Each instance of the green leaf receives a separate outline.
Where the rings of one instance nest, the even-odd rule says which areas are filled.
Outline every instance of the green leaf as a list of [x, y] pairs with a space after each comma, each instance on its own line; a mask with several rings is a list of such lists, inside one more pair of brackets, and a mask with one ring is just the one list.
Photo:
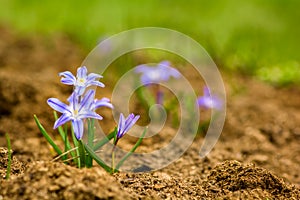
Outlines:
[[84, 144], [81, 139], [80, 141], [79, 139], [78, 143], [78, 147], [80, 159], [80, 165], [81, 167], [85, 167], [86, 157], [85, 151]]
[[94, 119], [89, 119], [87, 120], [88, 122], [88, 143], [89, 147], [93, 148], [91, 147], [93, 147], [94, 135]]
[[104, 138], [94, 145], [93, 150], [94, 151], [96, 151], [111, 140], [115, 136], [117, 131], [117, 126], [115, 129]]
[[74, 146], [75, 147], [77, 147], [76, 152], [76, 154], [73, 158], [77, 157], [76, 158], [75, 160], [74, 158], [75, 164], [77, 164], [78, 168], [81, 168], [80, 158], [79, 149], [78, 141], [75, 135], [73, 128], [71, 128], [71, 133]]
[[[88, 146], [92, 148], [93, 148], [94, 134], [94, 119], [89, 119], [87, 120], [88, 122]], [[91, 156], [89, 155], [87, 155], [86, 158], [86, 165], [88, 168], [92, 167], [93, 163], [93, 160]]]
[[104, 169], [108, 172], [111, 173], [112, 173], [112, 169], [104, 163], [104, 161], [99, 158], [93, 150], [94, 149], [92, 149], [86, 144], [84, 144], [85, 149], [90, 156]]
[[146, 127], [141, 136], [134, 146], [130, 151], [130, 152], [127, 153], [120, 161], [115, 168], [116, 170], [120, 170], [119, 169], [127, 158], [134, 152], [141, 143], [146, 133], [147, 129]]
[[34, 119], [39, 129], [43, 135], [49, 143], [54, 149], [57, 153], [57, 154], [61, 155], [62, 153], [62, 152], [58, 146], [57, 146], [49, 135], [39, 121], [36, 115], [34, 115]]

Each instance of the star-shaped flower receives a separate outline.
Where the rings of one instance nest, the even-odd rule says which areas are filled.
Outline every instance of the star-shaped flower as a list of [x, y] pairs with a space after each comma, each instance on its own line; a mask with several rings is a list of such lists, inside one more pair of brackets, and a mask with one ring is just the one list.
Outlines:
[[61, 81], [63, 83], [67, 85], [72, 85], [76, 88], [74, 90], [78, 95], [82, 95], [87, 87], [94, 85], [96, 86], [103, 87], [104, 87], [104, 84], [98, 81], [99, 78], [102, 78], [102, 76], [98, 74], [94, 73], [91, 73], [87, 75], [87, 69], [84, 65], [83, 67], [79, 67], [77, 70], [77, 74], [76, 78], [70, 71], [67, 71], [59, 73], [59, 76], [62, 76]]
[[[53, 128], [55, 129], [60, 126], [70, 121], [72, 122], [72, 126], [76, 137], [77, 139], [81, 139], [83, 135], [84, 129], [84, 122], [83, 120], [87, 118], [92, 118], [100, 120], [102, 120], [103, 117], [96, 113], [95, 112], [93, 108], [100, 107], [99, 102], [97, 103], [94, 102], [94, 98], [95, 92], [94, 90], [89, 90], [83, 97], [81, 101], [79, 100], [79, 96], [74, 91], [72, 94], [68, 99], [69, 103], [69, 105], [66, 104], [55, 98], [49, 98], [47, 101], [50, 107], [59, 112], [63, 114], [56, 120], [56, 121]], [[101, 104], [104, 105], [106, 104]]]
[[170, 62], [168, 61], [163, 61], [154, 66], [150, 66], [145, 64], [137, 66], [135, 69], [135, 72], [138, 73], [142, 73], [141, 78], [141, 82], [145, 85], [147, 85], [153, 83], [159, 83], [167, 81], [171, 78], [170, 77], [178, 78], [180, 77], [180, 73], [177, 69], [170, 67]]

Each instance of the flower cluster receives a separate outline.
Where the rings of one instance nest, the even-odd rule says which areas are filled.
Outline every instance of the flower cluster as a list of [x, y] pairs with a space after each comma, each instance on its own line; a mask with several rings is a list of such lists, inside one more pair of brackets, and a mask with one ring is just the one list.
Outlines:
[[[56, 159], [61, 158], [65, 162], [72, 160], [79, 168], [84, 167], [93, 167], [93, 160], [94, 160], [107, 171], [111, 173], [116, 172], [123, 163], [135, 150], [140, 144], [146, 132], [144, 131], [134, 147], [115, 166], [115, 151], [118, 140], [124, 136], [140, 117], [139, 115], [130, 114], [126, 119], [122, 113], [120, 115], [118, 126], [115, 130], [108, 134], [106, 138], [94, 143], [94, 120], [101, 120], [104, 118], [94, 111], [101, 107], [107, 107], [113, 109], [113, 106], [108, 98], [95, 99], [95, 90], [88, 87], [95, 86], [104, 87], [104, 84], [97, 80], [103, 76], [93, 73], [87, 74], [87, 68], [84, 66], [78, 68], [76, 77], [71, 72], [67, 71], [60, 73], [62, 83], [68, 85], [72, 85], [74, 88], [73, 92], [67, 100], [69, 103], [64, 103], [56, 98], [49, 98], [47, 101], [48, 105], [56, 111], [62, 113], [58, 119], [55, 112], [55, 116], [56, 120], [53, 128], [58, 130], [65, 145], [64, 151], [61, 150], [52, 139], [43, 127], [36, 116], [34, 116], [36, 122], [41, 132], [54, 149], [59, 154]], [[114, 138], [112, 156], [112, 164], [110, 167], [94, 152]], [[67, 135], [68, 130], [60, 127], [66, 123], [71, 121], [73, 133], [72, 131], [73, 146], [70, 142]], [[83, 142], [82, 139], [85, 132], [84, 125], [87, 121], [87, 143]], [[68, 154], [72, 155], [70, 159], [68, 159]]]
[[[135, 67], [135, 72], [141, 74], [140, 79], [143, 85], [148, 86], [153, 84], [157, 84], [168, 81], [171, 77], [175, 78], [177, 79], [181, 77], [181, 76], [180, 72], [176, 69], [171, 67], [171, 63], [170, 62], [165, 60], [153, 66], [146, 64], [139, 65]], [[208, 87], [204, 87], [203, 92], [203, 96], [198, 97], [197, 102], [197, 104], [199, 108], [208, 109], [212, 109], [221, 110], [223, 105], [223, 101], [217, 96], [213, 95], [211, 95]], [[163, 104], [163, 98], [164, 94], [162, 90], [158, 85], [152, 89], [156, 97], [156, 103], [159, 104]], [[144, 97], [146, 99], [150, 99], [145, 97]]]
[[85, 66], [82, 67], [78, 68], [76, 78], [72, 73], [68, 71], [63, 72], [58, 74], [63, 77], [61, 78], [61, 82], [65, 84], [74, 86], [74, 91], [68, 99], [69, 104], [68, 105], [55, 98], [48, 98], [47, 102], [49, 106], [58, 112], [62, 113], [61, 118], [57, 119], [54, 125], [54, 129], [70, 121], [72, 122], [72, 126], [76, 137], [79, 141], [82, 138], [84, 130], [84, 120], [88, 118], [92, 118], [100, 120], [104, 118], [95, 112], [95, 110], [100, 107], [106, 107], [113, 108], [113, 106], [110, 102], [108, 98], [103, 98], [99, 100], [94, 99], [95, 95], [95, 90], [87, 90], [88, 87], [93, 85], [101, 87], [104, 87], [104, 84], [96, 80], [102, 77], [100, 75], [92, 73], [87, 76], [87, 70]]
[[[95, 89], [92, 89], [91, 86], [106, 87], [103, 83], [98, 80], [103, 76], [93, 73], [88, 74], [87, 69], [84, 65], [83, 67], [78, 67], [76, 76], [69, 71], [58, 73], [61, 78], [61, 83], [73, 86], [73, 91], [65, 103], [56, 98], [49, 98], [47, 101], [48, 105], [61, 114], [58, 118], [55, 112], [55, 122], [53, 128], [58, 130], [65, 146], [64, 150], [60, 149], [41, 125], [36, 116], [35, 117], [36, 122], [41, 132], [52, 146], [59, 156], [65, 162], [70, 161], [79, 167], [93, 167], [93, 160], [107, 171], [111, 173], [117, 172], [123, 163], [136, 149], [141, 143], [146, 133], [146, 128], [136, 143], [128, 153], [123, 156], [120, 160], [116, 159], [119, 156], [115, 156], [118, 152], [116, 147], [118, 142], [133, 126], [139, 120], [140, 116], [132, 113], [126, 118], [121, 112], [117, 127], [103, 139], [99, 141], [95, 141], [94, 134], [94, 120], [101, 120], [104, 118], [95, 111], [99, 108], [104, 107], [113, 109], [114, 107], [108, 98], [95, 99]], [[141, 82], [147, 86], [152, 86], [145, 89], [153, 89], [154, 94], [156, 94], [156, 103], [163, 104], [163, 90], [159, 87], [159, 83], [168, 81], [171, 77], [176, 78], [180, 78], [180, 72], [174, 68], [170, 67], [170, 62], [164, 60], [155, 66], [143, 65], [136, 66], [135, 73], [141, 73]], [[204, 94], [197, 99], [197, 105], [201, 108], [222, 110], [223, 105], [223, 101], [215, 95], [211, 95], [208, 87], [204, 87]], [[111, 166], [109, 166], [95, 153], [103, 146], [113, 139], [113, 147], [111, 153]], [[72, 124], [72, 142], [68, 138], [68, 127], [63, 129], [61, 126], [69, 122]], [[169, 112], [173, 112], [174, 108], [168, 100], [165, 104], [170, 106]], [[83, 142], [82, 137], [87, 133], [87, 142]], [[194, 109], [195, 102], [194, 101], [190, 104], [189, 108]], [[143, 96], [139, 95], [145, 99]]]

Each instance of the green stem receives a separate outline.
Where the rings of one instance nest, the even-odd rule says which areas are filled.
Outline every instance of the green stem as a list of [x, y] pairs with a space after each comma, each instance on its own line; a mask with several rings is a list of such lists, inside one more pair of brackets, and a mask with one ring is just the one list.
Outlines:
[[78, 143], [78, 147], [80, 159], [80, 165], [81, 167], [85, 167], [86, 165], [85, 166], [86, 162], [86, 157], [84, 145], [82, 140], [79, 140]]
[[[88, 146], [92, 148], [93, 148], [94, 134], [94, 119], [88, 119]], [[88, 168], [92, 167], [93, 163], [93, 161], [92, 157], [88, 154], [86, 157], [86, 165]]]
[[146, 127], [141, 136], [134, 146], [130, 151], [130, 152], [127, 153], [119, 162], [115, 168], [118, 172], [119, 169], [127, 158], [134, 152], [141, 143], [146, 133], [147, 129]]
[[7, 146], [8, 150], [8, 160], [7, 167], [6, 176], [6, 180], [8, 180], [10, 176], [11, 170], [11, 156], [12, 158], [11, 151], [11, 144], [10, 139], [8, 133], [6, 133]]
[[78, 168], [81, 168], [79, 149], [78, 141], [74, 133], [74, 131], [71, 127], [72, 138], [75, 149], [77, 147], [76, 151], [76, 155], [74, 157], [73, 155], [71, 156], [76, 159], [73, 160], [75, 160], [75, 164], [77, 164]]

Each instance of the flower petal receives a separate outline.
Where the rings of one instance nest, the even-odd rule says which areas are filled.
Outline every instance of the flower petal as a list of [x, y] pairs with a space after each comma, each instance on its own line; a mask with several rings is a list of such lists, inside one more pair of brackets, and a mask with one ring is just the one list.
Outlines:
[[149, 77], [147, 74], [143, 74], [141, 77], [141, 81], [144, 85], [148, 85], [152, 83], [155, 83], [155, 81], [154, 81], [150, 78]]
[[96, 113], [91, 111], [85, 111], [80, 113], [79, 113], [78, 117], [79, 119], [92, 118], [100, 120], [104, 119], [103, 118], [103, 117]]
[[68, 101], [70, 104], [69, 106], [73, 111], [79, 109], [77, 108], [78, 106], [78, 98], [79, 98], [78, 94], [74, 91], [70, 96], [68, 99]]
[[61, 82], [65, 84], [72, 85], [74, 85], [76, 82], [76, 78], [70, 71], [67, 71], [59, 73], [59, 76], [64, 76], [61, 78]]
[[114, 108], [112, 104], [111, 104], [109, 99], [107, 98], [103, 98], [99, 100], [95, 100], [94, 105], [94, 109], [96, 109], [100, 107], [107, 107], [112, 109]]
[[74, 80], [66, 78], [62, 78], [61, 81], [61, 83], [68, 85], [74, 85], [75, 81], [74, 83]]
[[100, 75], [95, 73], [91, 73], [87, 76], [87, 80], [93, 80], [101, 78], [102, 78], [104, 77]]
[[180, 78], [181, 74], [180, 73], [177, 69], [170, 67], [169, 68], [169, 72], [170, 76], [173, 76], [175, 78]]
[[86, 88], [86, 86], [80, 86], [76, 85], [75, 90], [74, 89], [75, 93], [77, 93], [79, 96], [83, 94]]
[[105, 87], [105, 86], [102, 82], [98, 81], [92, 81], [87, 83], [88, 85], [87, 86], [93, 85], [101, 87]]
[[89, 109], [94, 100], [95, 91], [94, 90], [91, 90], [87, 91], [82, 100], [80, 103], [80, 106], [78, 112], [82, 112], [80, 111], [83, 110], [85, 108]]
[[134, 71], [137, 73], [146, 73], [150, 70], [151, 70], [152, 67], [147, 66], [149, 65], [143, 64], [141, 65], [139, 65], [135, 67]]
[[123, 114], [121, 112], [120, 114], [118, 127], [117, 138], [121, 138], [124, 134], [123, 127], [124, 129], [125, 123], [125, 119]]
[[217, 97], [212, 97], [212, 104], [213, 108], [218, 109], [216, 110], [221, 110], [223, 105], [223, 101]]
[[56, 98], [49, 98], [47, 101], [48, 105], [55, 110], [61, 113], [71, 113], [69, 109], [68, 105], [67, 105]]
[[126, 124], [123, 130], [124, 132], [125, 133], [129, 131], [129, 130], [136, 122], [140, 117], [139, 115], [134, 116], [134, 114], [131, 114], [126, 120], [127, 123]]
[[80, 140], [82, 138], [84, 129], [84, 125], [82, 120], [72, 120], [72, 125], [74, 132], [75, 135], [78, 140]]
[[161, 62], [157, 65], [160, 66], [165, 66], [169, 67], [171, 65], [170, 61], [169, 61], [166, 60]]
[[72, 119], [70, 115], [65, 113], [66, 114], [64, 114], [57, 119], [54, 125], [53, 129], [55, 129], [60, 126], [64, 124]]
[[87, 68], [84, 66], [80, 67], [77, 69], [77, 78], [79, 79], [88, 77], [87, 76]]
[[199, 97], [197, 100], [198, 105], [199, 107], [203, 107], [203, 108], [207, 109], [211, 108], [211, 103], [212, 105], [210, 97], [206, 97], [202, 96], [203, 97]]

